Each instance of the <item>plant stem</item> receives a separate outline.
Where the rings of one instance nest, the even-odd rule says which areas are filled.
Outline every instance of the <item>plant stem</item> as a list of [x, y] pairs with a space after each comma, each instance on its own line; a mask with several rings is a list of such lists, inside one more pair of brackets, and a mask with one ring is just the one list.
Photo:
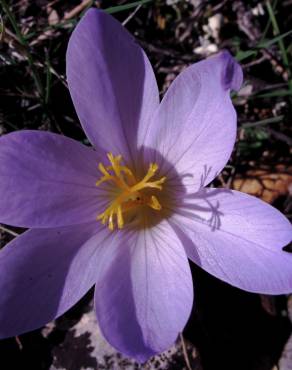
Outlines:
[[183, 353], [184, 358], [186, 366], [188, 370], [192, 370], [192, 369], [188, 355], [185, 343], [183, 336], [183, 335], [181, 332], [179, 335], [180, 337]]
[[38, 72], [29, 49], [30, 49], [29, 45], [26, 40], [17, 24], [17, 22], [8, 5], [6, 1], [7, 0], [0, 0], [3, 8], [18, 38], [20, 44], [25, 48], [27, 60], [29, 65], [31, 69], [32, 76], [38, 92], [40, 98], [43, 100], [44, 92], [43, 86]]
[[[288, 84], [291, 95], [292, 95], [292, 80], [291, 71], [289, 67], [289, 61], [287, 53], [282, 39], [281, 38], [278, 42], [279, 47], [282, 57], [284, 66], [286, 67], [288, 75]], [[269, 16], [273, 27], [274, 33], [275, 37], [276, 36], [280, 35], [280, 31], [277, 20], [274, 13], [274, 10], [269, 0], [267, 0], [266, 5]]]

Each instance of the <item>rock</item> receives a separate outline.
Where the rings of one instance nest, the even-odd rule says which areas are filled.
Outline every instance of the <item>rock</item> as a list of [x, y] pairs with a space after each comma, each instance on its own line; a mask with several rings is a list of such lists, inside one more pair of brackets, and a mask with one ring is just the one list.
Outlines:
[[[63, 342], [52, 349], [53, 362], [49, 370], [118, 370], [122, 369], [127, 370], [143, 369], [152, 370], [168, 369], [179, 370], [188, 369], [184, 358], [181, 341], [179, 339], [176, 344], [166, 352], [152, 358], [145, 365], [140, 365], [132, 359], [125, 357], [108, 344], [102, 335], [98, 326], [94, 311], [92, 302], [89, 303], [89, 311], [83, 314], [80, 320], [67, 330]], [[189, 343], [186, 344], [189, 360], [191, 364], [192, 370], [199, 370], [201, 369], [196, 349]], [[51, 336], [58, 328], [58, 322], [55, 327], [52, 332], [52, 328], [46, 329]], [[62, 323], [61, 331], [64, 329], [64, 320]]]

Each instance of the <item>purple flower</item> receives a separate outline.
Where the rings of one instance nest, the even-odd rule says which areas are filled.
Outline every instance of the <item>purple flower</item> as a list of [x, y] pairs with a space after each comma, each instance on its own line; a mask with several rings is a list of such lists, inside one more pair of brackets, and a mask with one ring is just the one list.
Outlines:
[[189, 67], [175, 80], [160, 104], [155, 77], [147, 57], [126, 30], [113, 18], [99, 10], [89, 10], [74, 31], [69, 43], [67, 55], [67, 77], [72, 98], [82, 125], [94, 149], [62, 136], [40, 131], [22, 131], [9, 134], [0, 138], [0, 222], [30, 228], [0, 252], [0, 333], [2, 338], [12, 336], [38, 328], [62, 314], [73, 305], [95, 284], [95, 308], [98, 321], [105, 338], [121, 352], [142, 362], [172, 345], [188, 320], [193, 302], [193, 287], [188, 258], [213, 275], [241, 289], [270, 294], [292, 292], [292, 256], [281, 250], [291, 239], [291, 226], [282, 214], [260, 200], [242, 193], [224, 189], [204, 188], [222, 170], [230, 156], [236, 138], [236, 114], [229, 95], [231, 89], [238, 90], [242, 82], [242, 69], [226, 51]]

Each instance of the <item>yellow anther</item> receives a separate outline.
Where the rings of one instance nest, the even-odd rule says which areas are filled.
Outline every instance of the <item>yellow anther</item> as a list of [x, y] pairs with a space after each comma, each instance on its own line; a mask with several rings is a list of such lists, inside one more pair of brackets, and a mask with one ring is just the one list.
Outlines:
[[118, 227], [119, 229], [123, 228], [124, 224], [124, 222], [122, 214], [122, 207], [120, 206], [118, 206], [117, 213], [117, 221]]
[[107, 155], [109, 160], [112, 165], [113, 166], [109, 166], [110, 169], [114, 169], [113, 170], [118, 177], [120, 176], [121, 170], [120, 162], [122, 158], [120, 155], [115, 157], [114, 157], [112, 153], [108, 153]]
[[99, 163], [98, 168], [103, 175], [104, 175], [101, 179], [96, 182], [96, 186], [98, 186], [102, 183], [111, 179], [112, 177], [106, 169], [102, 163]]
[[162, 207], [161, 206], [158, 200], [155, 196], [151, 196], [150, 200], [148, 204], [151, 208], [157, 210], [161, 210]]
[[101, 220], [102, 224], [108, 223], [109, 230], [114, 230], [116, 222], [118, 228], [120, 229], [124, 227], [124, 222], [123, 213], [137, 207], [146, 205], [158, 212], [162, 207], [155, 195], [143, 194], [143, 190], [147, 188], [162, 190], [162, 185], [165, 181], [167, 177], [163, 177], [158, 180], [152, 181], [148, 181], [154, 176], [158, 169], [158, 165], [155, 163], [151, 163], [145, 176], [141, 181], [137, 181], [131, 170], [127, 166], [121, 165], [122, 155], [115, 156], [111, 153], [106, 154], [111, 165], [105, 167], [101, 162], [98, 167], [103, 176], [96, 183], [97, 186], [104, 182], [109, 181], [113, 183], [118, 189], [116, 197], [105, 211], [97, 216], [97, 220]]
[[113, 214], [113, 212], [112, 212], [109, 217], [109, 225], [108, 226], [111, 231], [115, 230], [114, 229]]
[[98, 168], [100, 171], [101, 172], [102, 172], [104, 176], [109, 177], [110, 175], [102, 163], [99, 163]]

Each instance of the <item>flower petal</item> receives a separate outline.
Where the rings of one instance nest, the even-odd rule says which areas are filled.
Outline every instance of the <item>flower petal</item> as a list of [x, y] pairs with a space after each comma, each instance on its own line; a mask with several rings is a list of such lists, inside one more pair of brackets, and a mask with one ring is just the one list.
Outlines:
[[243, 193], [222, 189], [205, 189], [191, 199], [185, 202], [175, 220], [189, 258], [208, 272], [222, 280], [247, 291], [270, 294], [282, 294], [292, 292], [292, 255], [282, 250], [283, 246], [287, 245], [292, 240], [292, 228], [289, 222], [278, 210], [258, 199]]
[[159, 104], [159, 95], [154, 73], [147, 57], [131, 35], [114, 18], [99, 10], [90, 9], [78, 24], [70, 39], [67, 52], [67, 75], [70, 92], [79, 118], [88, 137], [93, 145], [123, 156], [126, 160], [135, 155], [138, 131], [143, 131], [148, 124], [150, 117]]
[[104, 251], [103, 257], [100, 261], [99, 275], [95, 293], [95, 304], [97, 316], [102, 331], [108, 342], [121, 352], [143, 362], [156, 353], [162, 352], [171, 346], [186, 323], [192, 307], [193, 295], [192, 279], [187, 258], [184, 250], [172, 229], [165, 223], [151, 229], [125, 233], [121, 236], [116, 233], [116, 239]]
[[20, 131], [0, 137], [0, 222], [23, 227], [48, 227], [63, 226], [93, 221], [100, 210], [97, 206], [100, 202], [100, 191], [94, 184], [100, 175], [97, 168], [98, 162], [98, 157], [96, 152], [75, 141], [60, 135], [45, 132], [33, 131]]
[[72, 306], [94, 285], [97, 275], [96, 266], [97, 262], [96, 258], [99, 244], [107, 237], [108, 231], [105, 227], [98, 232], [97, 223], [51, 229], [34, 229], [26, 232], [9, 243], [0, 253], [0, 287], [1, 291], [0, 302], [0, 337], [3, 338], [20, 334], [40, 327], [62, 314]]
[[[242, 81], [242, 70], [228, 52], [224, 51], [210, 58], [190, 66], [177, 77], [168, 90], [149, 128], [147, 137], [144, 141], [144, 145], [158, 151], [162, 158], [167, 160], [159, 164], [162, 172], [169, 172], [170, 166], [174, 166], [189, 191], [193, 192], [212, 181], [225, 165], [231, 154], [236, 136], [236, 114], [229, 94], [231, 89], [238, 89]], [[160, 161], [154, 157], [153, 161]]]

